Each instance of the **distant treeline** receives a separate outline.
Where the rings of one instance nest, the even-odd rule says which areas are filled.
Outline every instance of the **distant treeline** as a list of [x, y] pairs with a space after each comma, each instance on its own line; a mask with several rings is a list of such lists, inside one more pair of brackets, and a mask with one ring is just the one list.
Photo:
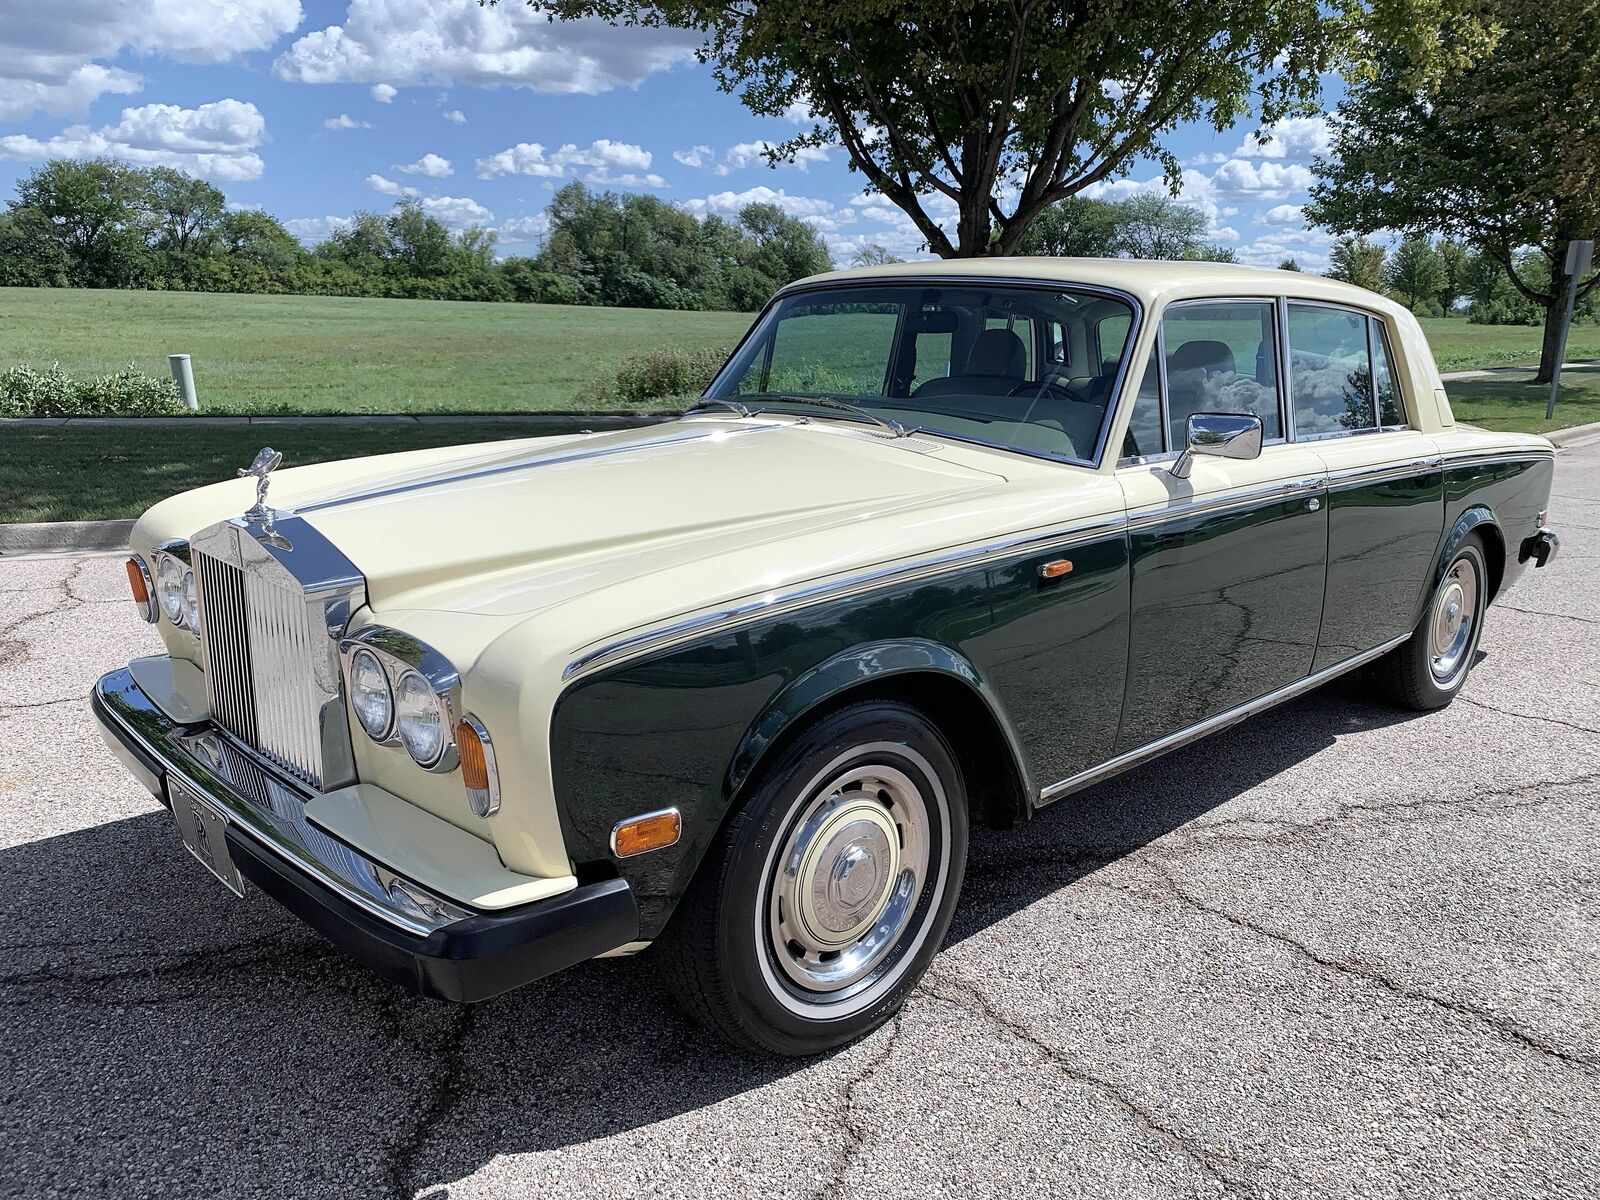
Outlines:
[[138, 169], [111, 159], [49, 161], [19, 182], [16, 197], [0, 215], [0, 286], [46, 286], [536, 302], [682, 309], [753, 310], [785, 282], [831, 268], [830, 256], [814, 229], [771, 204], [748, 204], [731, 220], [713, 214], [699, 219], [652, 196], [592, 192], [576, 181], [560, 190], [551, 201], [546, 246], [537, 256], [496, 259], [494, 231], [475, 226], [453, 233], [413, 200], [402, 200], [388, 213], [356, 212], [347, 226], [308, 250], [275, 217], [258, 210], [227, 210], [223, 194], [211, 184], [170, 168]]

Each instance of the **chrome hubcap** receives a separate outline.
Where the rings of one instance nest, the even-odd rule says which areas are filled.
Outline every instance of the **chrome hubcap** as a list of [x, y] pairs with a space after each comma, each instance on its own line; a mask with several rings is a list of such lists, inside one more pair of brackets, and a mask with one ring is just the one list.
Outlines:
[[920, 789], [904, 772], [883, 763], [855, 767], [826, 781], [806, 805], [781, 849], [768, 907], [768, 932], [775, 961], [789, 981], [808, 991], [833, 993], [861, 982], [890, 953], [906, 931], [926, 877], [929, 851], [928, 814]]
[[1429, 622], [1430, 671], [1441, 686], [1451, 686], [1465, 670], [1474, 638], [1479, 602], [1478, 570], [1471, 559], [1463, 558], [1454, 563], [1440, 585]]

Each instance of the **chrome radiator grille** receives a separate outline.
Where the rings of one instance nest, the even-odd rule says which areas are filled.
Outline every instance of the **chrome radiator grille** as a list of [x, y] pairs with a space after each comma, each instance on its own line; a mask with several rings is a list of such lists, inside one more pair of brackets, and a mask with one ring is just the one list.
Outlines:
[[206, 660], [206, 682], [213, 720], [245, 744], [312, 787], [320, 787], [323, 749], [319, 723], [321, 678], [332, 652], [327, 630], [312, 627], [303, 590], [286, 574], [249, 571], [197, 550], [193, 554]]

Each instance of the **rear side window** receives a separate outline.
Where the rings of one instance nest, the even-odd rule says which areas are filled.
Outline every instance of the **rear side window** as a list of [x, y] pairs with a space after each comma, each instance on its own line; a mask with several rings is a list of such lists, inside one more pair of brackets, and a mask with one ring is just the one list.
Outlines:
[[1290, 389], [1296, 438], [1373, 430], [1377, 425], [1374, 408], [1373, 376], [1368, 335], [1368, 319], [1364, 314], [1323, 305], [1289, 303], [1287, 317], [1290, 370]]
[[1407, 418], [1397, 388], [1387, 349], [1383, 324], [1376, 318], [1369, 317], [1373, 363], [1373, 372], [1380, 422], [1383, 427], [1406, 426]]
[[1240, 413], [1260, 416], [1266, 440], [1282, 438], [1283, 431], [1279, 413], [1275, 301], [1246, 300], [1187, 303], [1169, 308], [1163, 320], [1170, 432], [1169, 445], [1185, 446], [1187, 418], [1196, 413]]

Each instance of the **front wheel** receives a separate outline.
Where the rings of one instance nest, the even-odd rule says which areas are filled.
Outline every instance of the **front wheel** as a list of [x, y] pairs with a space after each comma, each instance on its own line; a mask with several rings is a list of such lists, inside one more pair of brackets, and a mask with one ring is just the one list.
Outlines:
[[845, 707], [811, 724], [751, 781], [745, 801], [722, 830], [658, 946], [667, 982], [687, 1010], [704, 1024], [745, 1048], [792, 1056], [821, 1052], [865, 1034], [892, 1016], [925, 971], [947, 930], [964, 875], [968, 809], [961, 774], [946, 738], [922, 713], [903, 703], [872, 701]]
[[1375, 663], [1376, 676], [1386, 695], [1399, 705], [1419, 711], [1432, 711], [1447, 705], [1463, 687], [1477, 651], [1488, 601], [1487, 565], [1481, 540], [1474, 534], [1461, 544], [1443, 573], [1421, 621], [1410, 639]]

